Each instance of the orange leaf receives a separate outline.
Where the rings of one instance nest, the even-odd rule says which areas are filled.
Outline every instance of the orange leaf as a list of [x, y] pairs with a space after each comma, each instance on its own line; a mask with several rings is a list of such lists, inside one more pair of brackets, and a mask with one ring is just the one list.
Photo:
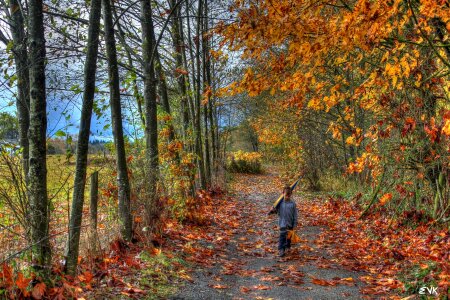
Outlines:
[[230, 287], [226, 285], [215, 284], [217, 285], [213, 285], [212, 287], [216, 289], [226, 289]]
[[379, 200], [380, 204], [383, 205], [384, 205], [392, 199], [392, 193], [387, 193], [383, 195]]
[[25, 297], [29, 297], [29, 291], [27, 291], [27, 288], [31, 280], [32, 279], [26, 278], [24, 277], [22, 273], [19, 273], [17, 278], [16, 283], [17, 286]]
[[317, 285], [326, 286], [333, 286], [337, 284], [335, 282], [329, 281], [323, 279], [313, 278], [312, 283]]
[[271, 288], [271, 287], [264, 285], [257, 285], [253, 286], [254, 289], [261, 290], [270, 290]]
[[42, 299], [42, 298], [44, 295], [46, 290], [46, 286], [45, 283], [41, 283], [43, 282], [36, 284], [32, 290], [32, 295], [34, 299]]
[[85, 283], [88, 284], [92, 281], [93, 277], [94, 277], [92, 273], [88, 271], [87, 271], [81, 275], [78, 276], [78, 277], [80, 281]]

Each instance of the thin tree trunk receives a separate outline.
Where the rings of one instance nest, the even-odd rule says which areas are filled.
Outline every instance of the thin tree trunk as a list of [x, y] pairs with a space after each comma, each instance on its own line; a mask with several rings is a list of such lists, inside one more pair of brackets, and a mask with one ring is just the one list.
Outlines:
[[[183, 24], [181, 16], [181, 7], [176, 7], [177, 1], [175, 0], [169, 0], [170, 7], [175, 10], [172, 21], [172, 29], [171, 27], [173, 45], [175, 56], [175, 66], [174, 75], [177, 80], [178, 87], [181, 94], [182, 134], [183, 132], [184, 147], [192, 150], [191, 140], [189, 134], [190, 123], [193, 118], [192, 110], [190, 116], [190, 103], [192, 103], [191, 97], [188, 93], [189, 77], [185, 73], [189, 72], [186, 60], [185, 45], [183, 30]], [[195, 196], [195, 178], [189, 179], [189, 189], [191, 196]]]
[[[204, 61], [206, 72], [206, 83], [210, 90], [211, 96], [214, 92], [212, 81], [211, 68], [211, 61], [209, 39], [205, 38], [205, 34], [207, 34], [209, 30], [208, 21], [208, 3], [206, 0], [205, 5], [205, 32], [203, 38], [205, 42], [205, 47], [204, 52], [205, 54]], [[216, 128], [215, 121], [213, 115], [213, 111], [214, 107], [213, 102], [214, 97], [208, 96], [208, 115], [210, 127], [212, 155], [213, 165], [215, 172], [216, 170], [215, 166], [217, 158], [216, 141], [216, 137], [215, 132]]]
[[203, 17], [201, 39], [202, 43], [203, 73], [203, 90], [207, 97], [206, 102], [203, 106], [204, 118], [204, 131], [205, 141], [204, 145], [205, 151], [205, 168], [207, 185], [210, 186], [212, 178], [211, 175], [211, 148], [209, 140], [209, 131], [212, 131], [212, 125], [211, 121], [208, 127], [208, 119], [209, 109], [211, 98], [210, 94], [211, 90], [210, 81], [210, 76], [208, 76], [208, 58], [209, 54], [208, 39], [206, 36], [208, 29], [208, 9], [207, 0], [205, 0], [204, 7], [202, 14]]
[[30, 70], [29, 75], [30, 81], [29, 85], [30, 89], [30, 111], [29, 148], [30, 152], [28, 181], [28, 185], [31, 219], [31, 234], [33, 246], [32, 251], [33, 263], [36, 269], [40, 269], [44, 268], [44, 273], [48, 273], [49, 267], [51, 260], [51, 250], [49, 238], [49, 205], [47, 193], [46, 141], [47, 118], [46, 111], [46, 92], [45, 63], [46, 55], [44, 30], [43, 21], [43, 4], [42, 0], [31, 0], [28, 2], [29, 38], [28, 37], [29, 45]]
[[204, 162], [202, 142], [201, 121], [201, 65], [200, 58], [201, 52], [200, 50], [201, 46], [200, 42], [201, 36], [200, 37], [202, 23], [201, 19], [203, 8], [203, 0], [199, 0], [198, 3], [196, 35], [197, 37], [195, 44], [196, 44], [196, 81], [195, 79], [196, 87], [196, 92], [195, 115], [195, 124], [194, 128], [195, 134], [195, 142], [197, 158], [197, 162], [199, 170], [201, 188], [204, 189], [207, 187], [207, 177]]
[[10, 0], [10, 13], [11, 17], [10, 21], [10, 25], [13, 41], [13, 48], [12, 50], [15, 62], [18, 82], [17, 87], [17, 98], [16, 105], [18, 114], [19, 126], [19, 134], [20, 146], [22, 150], [22, 165], [25, 178], [27, 178], [28, 172], [29, 148], [28, 133], [30, 121], [29, 108], [30, 110], [29, 79], [29, 72], [27, 46], [27, 39], [25, 31], [25, 24], [20, 2], [17, 0]]
[[[145, 120], [144, 113], [142, 108], [143, 98], [139, 90], [137, 82], [137, 74], [134, 72], [132, 72], [132, 84], [133, 96], [135, 97], [137, 105], [139, 116], [143, 127], [145, 127]], [[115, 6], [112, 6], [112, 10], [116, 21], [119, 35], [118, 35], [121, 42], [125, 49], [126, 54], [129, 66], [131, 70], [134, 69], [132, 56], [130, 51], [131, 51], [130, 47], [127, 47], [125, 38], [125, 34], [123, 30], [119, 19], [118, 18]]]
[[94, 171], [91, 176], [90, 197], [90, 223], [91, 245], [94, 253], [96, 253], [98, 249], [97, 245], [98, 245], [97, 219], [97, 217], [98, 219], [98, 171]]
[[125, 241], [130, 241], [132, 237], [132, 223], [130, 201], [130, 187], [129, 183], [123, 130], [119, 78], [116, 48], [112, 18], [111, 6], [109, 0], [102, 0], [105, 32], [105, 39], [109, 78], [110, 96], [111, 115], [115, 148], [116, 148], [117, 179], [118, 185], [118, 195], [119, 209], [120, 229], [122, 237]]
[[[218, 122], [219, 118], [219, 111], [218, 109], [215, 105], [211, 107], [214, 108], [209, 112], [213, 115], [211, 117], [214, 130], [215, 140], [214, 146], [216, 154], [215, 161], [216, 159], [215, 167], [216, 165], [216, 171], [218, 171], [218, 166], [220, 158], [220, 139]], [[210, 64], [211, 68], [210, 68], [212, 72], [211, 81], [212, 83], [212, 78], [215, 78], [215, 71], [214, 64]], [[213, 82], [212, 86], [213, 86], [213, 91], [215, 91], [215, 85]]]
[[[155, 67], [155, 71], [157, 72], [159, 85], [160, 95], [162, 100], [162, 104], [163, 108], [167, 115], [172, 116], [171, 113], [170, 104], [167, 89], [167, 84], [164, 73], [162, 67], [159, 52], [160, 51], [156, 50], [155, 55], [156, 62]], [[173, 120], [168, 120], [167, 125], [169, 128], [169, 143], [175, 140], [175, 130], [173, 124]], [[155, 38], [152, 43], [156, 44]]]
[[74, 185], [72, 205], [66, 254], [65, 269], [68, 274], [74, 275], [76, 271], [79, 249], [79, 243], [83, 210], [84, 194], [86, 182], [87, 161], [88, 157], [90, 129], [95, 92], [95, 84], [99, 41], [101, 10], [101, 0], [92, 0], [91, 5], [88, 36], [86, 62], [84, 68], [84, 90], [80, 124], [77, 146], [77, 152]]
[[190, 119], [189, 116], [189, 108], [185, 74], [179, 72], [183, 67], [183, 60], [184, 44], [182, 32], [182, 24], [180, 11], [181, 7], [176, 7], [176, 0], [170, 0], [170, 8], [176, 10], [173, 15], [172, 28], [172, 35], [173, 45], [175, 52], [175, 69], [174, 75], [177, 79], [178, 86], [181, 94], [181, 106], [183, 121], [183, 135], [185, 142], [187, 138], [187, 133], [189, 126]]
[[[186, 15], [187, 33], [188, 52], [191, 63], [191, 71], [192, 76], [188, 75], [187, 80], [188, 86], [190, 90], [188, 100], [191, 113], [192, 125], [193, 130], [195, 130], [196, 114], [194, 100], [192, 94], [195, 94], [196, 89], [195, 76], [196, 72], [195, 65], [195, 59], [193, 49], [193, 45], [192, 43], [193, 39], [191, 33], [191, 24], [189, 15], [190, 15], [188, 2], [186, 0], [185, 11]], [[183, 52], [184, 63], [186, 71], [189, 69], [187, 54]], [[195, 152], [195, 147], [196, 146], [192, 147], [192, 151]], [[192, 83], [191, 80], [191, 76], [192, 78]]]
[[146, 120], [145, 134], [146, 144], [147, 168], [149, 178], [148, 183], [148, 201], [146, 204], [146, 221], [151, 233], [155, 228], [156, 224], [159, 218], [159, 213], [157, 189], [158, 167], [159, 167], [158, 158], [158, 143], [157, 120], [156, 85], [154, 63], [151, 59], [154, 45], [154, 31], [152, 17], [152, 10], [150, 1], [142, 0], [141, 3], [142, 45], [142, 49], [144, 66], [144, 97]]
[[[203, 86], [204, 90], [208, 94], [207, 98], [207, 102], [203, 104], [204, 129], [204, 140], [205, 138], [204, 148], [205, 170], [206, 174], [205, 174], [207, 186], [211, 186], [211, 168], [210, 149], [208, 123], [208, 104], [210, 100], [209, 93], [205, 90], [209, 89], [209, 85], [206, 79], [206, 67], [205, 63], [206, 55], [205, 51], [206, 47], [203, 47], [203, 62], [204, 60], [203, 69]], [[205, 46], [205, 41], [203, 41], [203, 45]]]

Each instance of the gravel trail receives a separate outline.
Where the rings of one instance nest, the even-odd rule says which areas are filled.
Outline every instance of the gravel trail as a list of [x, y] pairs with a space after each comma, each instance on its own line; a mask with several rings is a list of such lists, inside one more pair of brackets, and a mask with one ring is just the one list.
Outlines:
[[[233, 198], [238, 201], [240, 225], [234, 232], [231, 238], [226, 244], [224, 251], [217, 257], [212, 267], [197, 269], [192, 276], [194, 282], [188, 282], [179, 288], [178, 294], [171, 297], [171, 299], [343, 299], [364, 299], [359, 289], [365, 285], [358, 279], [365, 273], [349, 270], [339, 264], [339, 259], [332, 256], [333, 249], [340, 246], [333, 243], [332, 238], [332, 232], [327, 231], [327, 227], [316, 225], [314, 216], [302, 214], [302, 205], [308, 205], [308, 201], [295, 191], [293, 197], [299, 209], [299, 226], [297, 233], [303, 241], [295, 246], [286, 257], [281, 259], [277, 257], [277, 240], [278, 236], [277, 215], [267, 216], [267, 212], [273, 202], [279, 194], [283, 184], [278, 181], [276, 174], [270, 173], [262, 175], [252, 175], [238, 176], [233, 187]], [[205, 241], [205, 247], [215, 247]]]

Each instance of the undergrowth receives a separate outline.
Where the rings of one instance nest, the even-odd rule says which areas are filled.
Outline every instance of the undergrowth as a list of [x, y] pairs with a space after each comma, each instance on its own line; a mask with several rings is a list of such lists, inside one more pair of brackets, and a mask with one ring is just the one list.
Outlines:
[[178, 285], [174, 283], [184, 279], [188, 278], [186, 268], [188, 268], [189, 264], [181, 258], [173, 255], [161, 252], [156, 255], [150, 255], [146, 252], [142, 252], [140, 256], [141, 259], [146, 262], [146, 268], [141, 271], [139, 282], [139, 285], [149, 291], [148, 295], [143, 299], [163, 299], [168, 297], [176, 292]]

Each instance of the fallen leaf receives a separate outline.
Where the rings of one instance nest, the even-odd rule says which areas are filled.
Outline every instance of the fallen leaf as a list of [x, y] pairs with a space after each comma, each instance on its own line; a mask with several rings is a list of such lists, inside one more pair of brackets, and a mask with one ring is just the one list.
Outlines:
[[43, 295], [44, 296], [46, 289], [46, 284], [44, 283], [38, 283], [33, 287], [32, 291], [32, 295], [34, 299], [42, 299]]
[[336, 285], [336, 282], [332, 281], [328, 281], [323, 279], [315, 278], [313, 280], [312, 278], [312, 283], [317, 285], [326, 286], [332, 286]]
[[227, 289], [230, 287], [226, 285], [224, 285], [216, 284], [211, 286], [215, 289]]

